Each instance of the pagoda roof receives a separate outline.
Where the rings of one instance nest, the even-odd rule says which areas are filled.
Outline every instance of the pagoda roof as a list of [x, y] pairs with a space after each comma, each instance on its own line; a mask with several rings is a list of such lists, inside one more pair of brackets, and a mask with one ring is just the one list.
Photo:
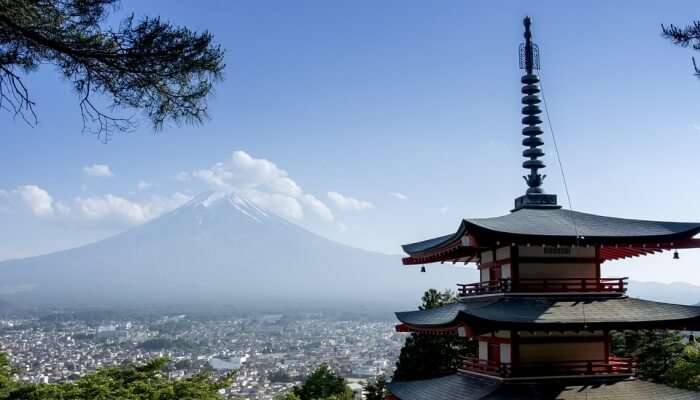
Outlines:
[[395, 313], [398, 319], [407, 326], [419, 329], [453, 327], [465, 324], [476, 330], [516, 328], [529, 329], [600, 328], [688, 328], [700, 328], [700, 307], [671, 304], [626, 297], [580, 297], [574, 298], [562, 296], [509, 296], [505, 295], [468, 299], [433, 309]]
[[[649, 244], [664, 249], [682, 247], [678, 241], [690, 240], [700, 232], [700, 223], [639, 220], [603, 216], [556, 208], [522, 208], [505, 215], [497, 217], [464, 219], [455, 233], [409, 244], [403, 245], [403, 249], [410, 257], [404, 259], [404, 264], [410, 264], [441, 261], [466, 260], [483, 248], [514, 243], [540, 245], [576, 244], [585, 245], [620, 245]], [[699, 247], [700, 243], [693, 243], [690, 247]], [[650, 250], [637, 255], [654, 252]], [[619, 258], [611, 255], [610, 259]]]
[[513, 383], [504, 383], [496, 380], [463, 374], [455, 374], [433, 379], [388, 383], [388, 390], [397, 398], [401, 400], [525, 400], [533, 399], [556, 400], [610, 399], [623, 400], [628, 399], [643, 400], [661, 399], [670, 400], [700, 400], [700, 392], [693, 392], [650, 382], [634, 379], [594, 379], [547, 382]]

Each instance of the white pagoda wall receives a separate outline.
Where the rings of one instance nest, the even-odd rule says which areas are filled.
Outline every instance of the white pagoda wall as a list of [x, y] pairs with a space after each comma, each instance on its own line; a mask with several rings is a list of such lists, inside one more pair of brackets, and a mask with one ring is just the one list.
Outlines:
[[[512, 359], [512, 348], [510, 343], [499, 343], [500, 357], [500, 363], [510, 363]], [[481, 360], [488, 360], [488, 342], [484, 341], [478, 341], [478, 358]]]
[[502, 260], [507, 259], [511, 257], [511, 252], [510, 247], [501, 247], [496, 249], [496, 260]]
[[478, 341], [478, 358], [481, 360], [488, 360], [488, 343], [485, 341]]
[[[497, 248], [495, 252], [491, 251], [483, 252], [481, 255], [481, 264], [486, 263], [494, 261], [498, 261], [510, 259], [511, 255], [511, 251], [510, 247], [507, 246], [503, 247]], [[503, 264], [500, 266], [501, 270], [501, 279], [507, 279], [511, 278], [511, 268], [510, 264]], [[489, 268], [480, 268], [480, 274], [481, 282], [490, 281], [490, 273]]]
[[511, 265], [509, 264], [503, 264], [501, 267], [501, 275], [502, 279], [508, 279], [512, 277], [511, 272]]
[[[492, 334], [487, 334], [481, 335], [478, 339], [478, 358], [482, 360], [488, 360], [488, 344], [489, 338], [511, 339], [511, 332], [506, 330], [494, 331]], [[510, 363], [512, 359], [512, 349], [510, 343], [499, 343], [500, 359], [500, 363]]]
[[500, 359], [501, 363], [511, 363], [512, 358], [511, 357], [511, 344], [509, 343], [501, 343], [500, 346]]
[[489, 268], [482, 268], [480, 271], [481, 278], [481, 282], [486, 282], [490, 280], [490, 275]]

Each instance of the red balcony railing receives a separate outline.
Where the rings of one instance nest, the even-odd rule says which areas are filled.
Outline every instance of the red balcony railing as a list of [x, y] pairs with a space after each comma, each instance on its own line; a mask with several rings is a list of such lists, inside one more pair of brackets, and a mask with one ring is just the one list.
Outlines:
[[632, 375], [635, 371], [635, 361], [631, 358], [611, 357], [607, 360], [588, 360], [520, 363], [516, 364], [504, 363], [495, 363], [470, 357], [464, 357], [461, 368], [466, 371], [504, 378], [544, 376], [611, 375]]
[[469, 296], [482, 294], [499, 293], [511, 291], [511, 279], [500, 279], [498, 280], [488, 281], [466, 284], [458, 284], [458, 292], [460, 296]]
[[472, 357], [463, 357], [462, 362], [461, 369], [466, 371], [479, 373], [492, 376], [501, 377], [511, 377], [511, 363], [497, 363]]
[[460, 296], [470, 296], [482, 294], [513, 292], [612, 292], [623, 293], [627, 291], [628, 277], [621, 278], [592, 278], [528, 279], [520, 279], [516, 281], [509, 279], [503, 279], [467, 284], [458, 284], [458, 292]]

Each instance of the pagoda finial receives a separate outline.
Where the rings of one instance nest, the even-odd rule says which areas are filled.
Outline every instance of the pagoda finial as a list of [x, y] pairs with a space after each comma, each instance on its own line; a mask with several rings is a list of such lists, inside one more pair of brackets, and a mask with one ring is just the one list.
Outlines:
[[522, 87], [521, 91], [524, 95], [522, 99], [523, 128], [522, 133], [525, 137], [521, 143], [527, 147], [522, 154], [526, 159], [522, 164], [523, 168], [527, 169], [531, 172], [524, 177], [528, 187], [525, 195], [516, 199], [515, 209], [526, 208], [558, 207], [555, 195], [546, 195], [541, 185], [547, 175], [540, 174], [539, 170], [545, 168], [545, 165], [539, 158], [545, 155], [540, 147], [544, 144], [540, 136], [544, 133], [539, 126], [542, 122], [539, 116], [542, 112], [538, 105], [541, 101], [538, 95], [540, 93], [539, 78], [534, 71], [539, 69], [539, 47], [532, 42], [531, 23], [530, 17], [525, 17], [523, 21], [525, 29], [524, 36], [525, 42], [520, 45], [519, 54], [520, 68], [526, 71], [521, 78]]
[[525, 126], [522, 132], [526, 137], [522, 143], [528, 148], [523, 151], [523, 156], [528, 159], [523, 162], [523, 168], [530, 169], [530, 174], [524, 177], [528, 186], [527, 193], [545, 193], [541, 186], [545, 176], [538, 173], [539, 169], [544, 168], [545, 164], [537, 158], [544, 156], [544, 152], [539, 147], [544, 144], [539, 137], [543, 132], [539, 126], [542, 122], [538, 115], [542, 113], [538, 105], [541, 101], [538, 95], [539, 91], [539, 77], [532, 71], [539, 68], [537, 45], [533, 43], [531, 39], [532, 35], [530, 30], [531, 20], [527, 16], [523, 21], [525, 28], [524, 36], [525, 41], [520, 47], [520, 68], [526, 71], [520, 80], [523, 84], [522, 91], [524, 95], [522, 102], [524, 106], [522, 110], [523, 117], [522, 122]]
[[525, 69], [527, 74], [532, 74], [534, 69], [539, 69], [539, 51], [538, 46], [531, 41], [532, 35], [530, 30], [531, 20], [529, 16], [526, 16], [523, 21], [525, 28], [524, 36], [525, 42], [520, 45], [520, 68]]

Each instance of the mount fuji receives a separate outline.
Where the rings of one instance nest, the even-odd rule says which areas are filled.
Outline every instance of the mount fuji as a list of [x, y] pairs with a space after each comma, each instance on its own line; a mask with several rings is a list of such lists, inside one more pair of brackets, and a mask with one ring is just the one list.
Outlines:
[[291, 306], [296, 304], [325, 305], [374, 305], [415, 307], [423, 291], [430, 287], [453, 288], [455, 282], [471, 280], [464, 268], [437, 267], [426, 274], [403, 267], [399, 257], [381, 254], [355, 248], [326, 239], [261, 208], [244, 198], [233, 195], [205, 194], [176, 209], [149, 222], [101, 241], [75, 248], [35, 257], [0, 262], [0, 300], [33, 304], [75, 305], [204, 304], [246, 304]]

